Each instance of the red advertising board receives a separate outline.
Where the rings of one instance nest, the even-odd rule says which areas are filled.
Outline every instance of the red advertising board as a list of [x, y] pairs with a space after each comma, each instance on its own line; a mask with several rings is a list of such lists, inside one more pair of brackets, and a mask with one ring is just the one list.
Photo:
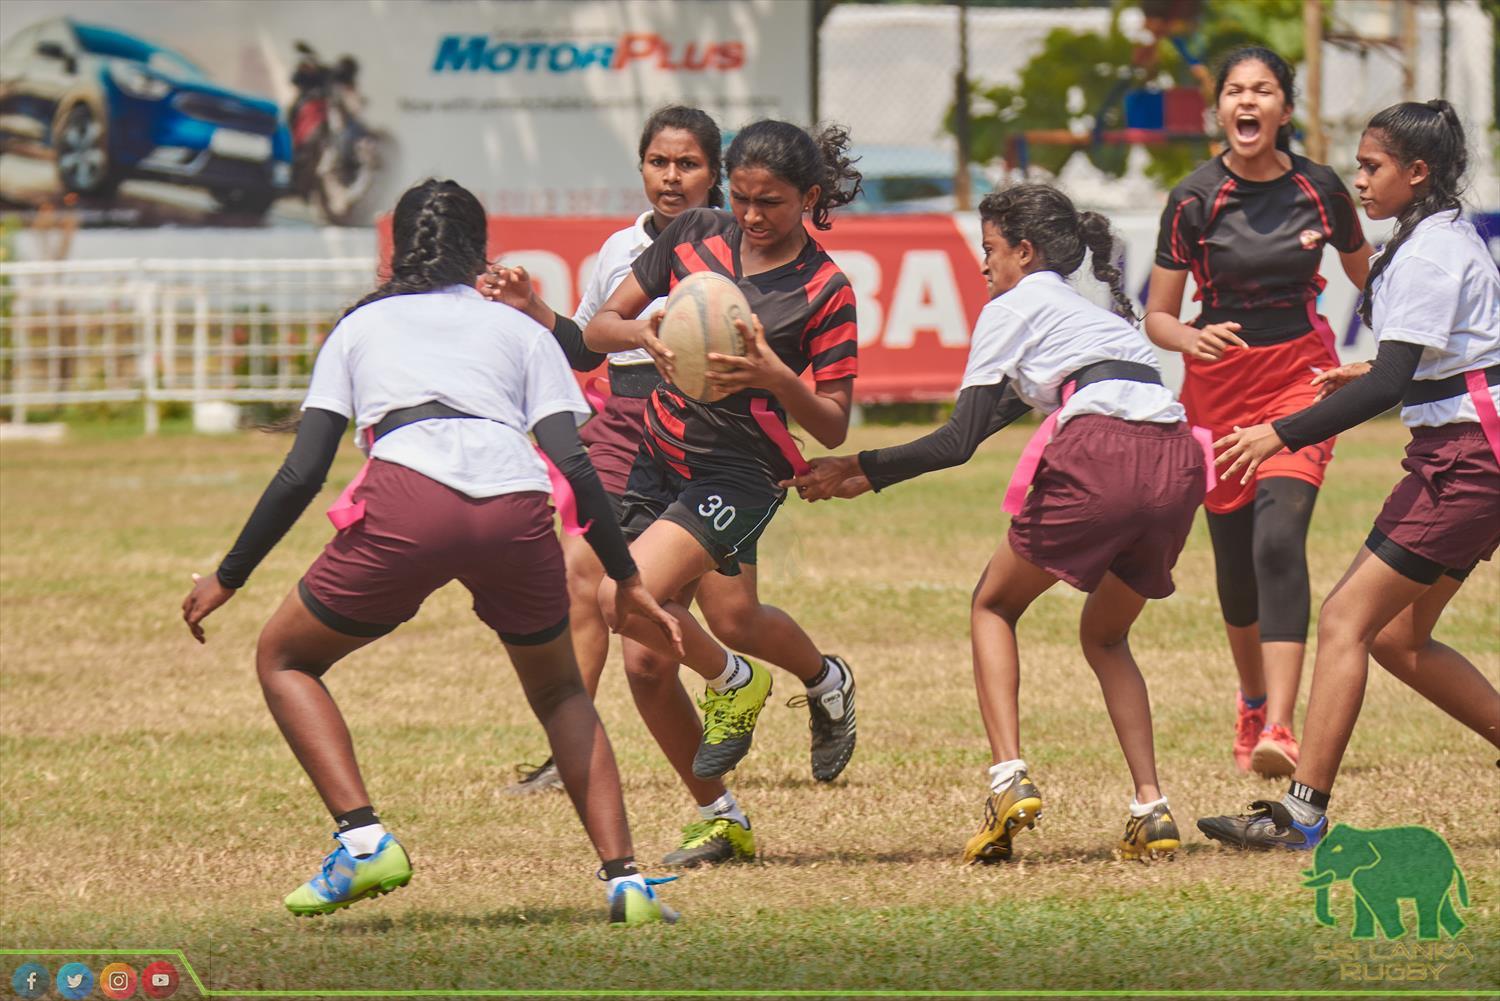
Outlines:
[[[855, 382], [856, 398], [863, 402], [952, 399], [960, 380], [973, 324], [986, 299], [977, 250], [954, 217], [943, 215], [840, 217], [830, 231], [812, 233], [849, 277], [857, 299], [859, 334], [859, 375]], [[570, 312], [593, 266], [594, 254], [609, 235], [632, 221], [620, 218], [552, 218], [496, 216], [489, 220], [489, 252], [508, 263], [526, 266], [543, 298], [560, 311]], [[381, 260], [385, 263], [390, 253], [389, 218], [380, 224]]]

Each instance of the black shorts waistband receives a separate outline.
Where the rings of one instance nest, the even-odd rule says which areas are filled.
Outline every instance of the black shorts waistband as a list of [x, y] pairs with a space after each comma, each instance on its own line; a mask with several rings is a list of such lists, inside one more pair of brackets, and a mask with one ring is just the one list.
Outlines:
[[633, 365], [608, 365], [608, 376], [611, 393], [617, 396], [640, 399], [648, 398], [657, 386], [661, 385], [663, 380], [654, 365], [644, 363]]
[[1250, 347], [1264, 347], [1290, 342], [1314, 332], [1307, 303], [1291, 306], [1263, 307], [1251, 309], [1204, 306], [1200, 315], [1190, 324], [1199, 329], [1211, 324], [1233, 322], [1242, 325], [1238, 335]]

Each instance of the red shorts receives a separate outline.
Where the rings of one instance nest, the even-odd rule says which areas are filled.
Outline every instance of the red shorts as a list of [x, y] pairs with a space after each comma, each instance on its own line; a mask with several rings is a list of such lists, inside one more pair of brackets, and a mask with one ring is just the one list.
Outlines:
[[1046, 447], [1021, 512], [1012, 519], [1007, 540], [1018, 555], [1085, 592], [1093, 592], [1109, 572], [1145, 598], [1163, 598], [1175, 591], [1171, 572], [1187, 538], [1206, 489], [1203, 450], [1186, 425], [1133, 422], [1100, 415], [1082, 415], [1069, 420]]
[[624, 495], [630, 474], [645, 433], [645, 414], [649, 399], [611, 395], [606, 400], [605, 407], [582, 427], [579, 437], [588, 450], [589, 456], [607, 493], [617, 496]]
[[401, 465], [375, 459], [360, 491], [367, 510], [363, 519], [335, 535], [298, 584], [304, 602], [317, 619], [336, 631], [357, 636], [382, 636], [415, 615], [426, 596], [456, 578], [472, 593], [474, 613], [506, 642], [523, 645], [547, 642], [567, 629], [569, 605], [562, 552], [553, 528], [553, 513], [546, 493], [531, 491], [475, 499]]
[[1431, 428], [1414, 428], [1402, 465], [1408, 472], [1390, 494], [1376, 520], [1367, 546], [1400, 573], [1422, 583], [1433, 583], [1444, 571], [1462, 579], [1479, 561], [1489, 559], [1500, 545], [1500, 465], [1478, 422], [1466, 422]]
[[[1270, 422], [1311, 406], [1318, 390], [1309, 384], [1318, 370], [1327, 370], [1340, 365], [1324, 333], [1316, 330], [1294, 340], [1248, 349], [1230, 348], [1218, 362], [1207, 363], [1186, 359], [1186, 373], [1180, 397], [1191, 424], [1208, 428], [1216, 441], [1235, 428]], [[1288, 476], [1320, 487], [1333, 453], [1335, 437], [1293, 453], [1284, 449], [1259, 465], [1255, 480]], [[1222, 515], [1253, 502], [1257, 483], [1240, 484], [1238, 476], [1220, 480], [1204, 503], [1210, 512]]]

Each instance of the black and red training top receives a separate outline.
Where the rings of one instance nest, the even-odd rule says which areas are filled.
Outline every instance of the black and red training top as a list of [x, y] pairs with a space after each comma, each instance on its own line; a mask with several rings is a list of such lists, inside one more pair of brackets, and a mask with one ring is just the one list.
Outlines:
[[[712, 271], [733, 279], [764, 326], [767, 344], [792, 371], [800, 375], [810, 367], [817, 382], [855, 377], [857, 373], [856, 301], [850, 282], [811, 236], [795, 259], [768, 272], [744, 276], [738, 252], [742, 231], [732, 215], [710, 209], [693, 209], [680, 214], [634, 263], [633, 272], [646, 295], [652, 299], [667, 295], [679, 280], [694, 272]], [[791, 467], [776, 445], [768, 439], [750, 412], [753, 399], [766, 399], [778, 420], [785, 421], [785, 413], [769, 392], [752, 388], [710, 404], [692, 400], [666, 383], [654, 392], [647, 410], [647, 444], [675, 473], [692, 479], [694, 469], [755, 466], [775, 481], [791, 476]]]
[[1355, 252], [1365, 241], [1352, 197], [1334, 170], [1292, 153], [1290, 171], [1271, 181], [1250, 181], [1233, 174], [1217, 156], [1202, 165], [1171, 191], [1161, 222], [1155, 264], [1171, 270], [1192, 270], [1204, 310], [1193, 325], [1232, 321], [1242, 324], [1240, 336], [1253, 346], [1288, 341], [1312, 331], [1312, 305], [1327, 282], [1318, 272], [1326, 244], [1343, 253]]

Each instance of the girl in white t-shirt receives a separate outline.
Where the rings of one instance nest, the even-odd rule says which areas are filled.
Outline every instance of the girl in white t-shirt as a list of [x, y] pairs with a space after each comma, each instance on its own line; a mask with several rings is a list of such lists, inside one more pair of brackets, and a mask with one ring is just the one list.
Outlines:
[[[579, 433], [606, 491], [618, 509], [644, 435], [645, 411], [650, 394], [661, 381], [651, 356], [641, 348], [603, 355], [584, 346], [581, 330], [631, 271], [631, 264], [686, 209], [722, 206], [722, 136], [714, 119], [700, 109], [671, 104], [654, 112], [643, 127], [638, 149], [644, 193], [652, 208], [604, 241], [596, 256], [594, 269], [571, 318], [555, 311], [537, 295], [525, 268], [494, 265], [478, 284], [485, 296], [514, 306], [552, 330], [574, 370], [588, 373], [607, 360], [608, 395]], [[562, 537], [568, 574], [570, 627], [583, 681], [591, 696], [596, 695], [609, 650], [609, 631], [596, 598], [605, 570], [591, 549], [576, 537]], [[677, 664], [647, 646], [626, 639], [621, 643], [632, 690], [642, 707], [661, 701], [661, 685], [645, 686], [638, 680], [671, 676]], [[507, 792], [533, 793], [561, 786], [554, 760], [549, 758], [540, 765], [521, 765], [519, 779]], [[707, 811], [728, 794], [721, 779], [702, 780], [691, 778], [690, 790]], [[665, 303], [660, 299], [647, 308], [653, 313]], [[720, 838], [714, 847], [727, 846], [729, 840]], [[735, 857], [733, 851], [720, 853], [725, 859]], [[742, 845], [741, 858], [751, 853]]]
[[1375, 361], [1341, 366], [1312, 379], [1328, 394], [1311, 407], [1271, 423], [1236, 430], [1216, 443], [1226, 475], [1249, 478], [1266, 456], [1347, 430], [1399, 404], [1412, 436], [1403, 466], [1408, 472], [1389, 496], [1363, 548], [1321, 607], [1318, 644], [1301, 756], [1288, 793], [1279, 801], [1257, 800], [1250, 815], [1202, 818], [1197, 825], [1210, 837], [1238, 847], [1312, 849], [1328, 831], [1327, 802], [1362, 702], [1370, 656], [1420, 694], [1500, 748], [1500, 691], [1460, 653], [1431, 639], [1443, 611], [1477, 563], [1490, 558], [1500, 542], [1500, 273], [1473, 226], [1461, 218], [1460, 185], [1467, 163], [1465, 131], [1448, 101], [1393, 105], [1370, 119], [1359, 145], [1355, 187], [1370, 219], [1397, 218], [1396, 232], [1370, 270], [1362, 314], [1375, 330], [1378, 346]]
[[560, 350], [547, 330], [509, 307], [487, 302], [472, 286], [485, 267], [486, 219], [477, 198], [454, 182], [430, 180], [406, 192], [395, 207], [392, 278], [346, 313], [321, 347], [292, 449], [215, 575], [197, 577], [182, 612], [194, 637], [204, 643], [203, 619], [232, 596], [319, 491], [350, 419], [370, 462], [328, 513], [340, 531], [264, 627], [257, 648], [257, 670], [268, 708], [336, 822], [336, 845], [317, 874], [284, 901], [296, 916], [323, 914], [404, 886], [412, 869], [402, 845], [380, 824], [358, 768], [348, 727], [321, 677], [337, 662], [413, 617], [428, 594], [456, 578], [473, 593], [475, 614], [499, 635], [554, 749], [559, 771], [603, 863], [613, 921], [634, 923], [672, 918], [636, 871], [613, 751], [577, 671], [569, 635], [563, 561], [548, 506], [549, 472], [526, 436], [530, 432], [572, 489], [557, 491], [560, 510], [571, 494], [592, 545], [617, 586], [622, 613], [645, 614], [679, 644], [681, 631], [646, 591], [575, 429], [588, 411]]
[[[1043, 800], [1021, 757], [1018, 715], [1019, 659], [1015, 628], [1028, 606], [1060, 579], [1089, 594], [1079, 623], [1083, 652], [1099, 681], [1135, 786], [1125, 833], [1118, 847], [1122, 857], [1144, 860], [1176, 850], [1180, 838], [1157, 780], [1148, 692], [1127, 643], [1130, 628], [1147, 601], [1173, 592], [1171, 573], [1207, 487], [1203, 449], [1184, 421], [1184, 411], [1162, 382], [1154, 351], [1131, 321], [1107, 220], [1095, 213], [1078, 213], [1066, 196], [1051, 187], [1027, 184], [989, 195], [980, 203], [985, 277], [991, 296], [976, 325], [954, 415], [944, 428], [906, 445], [813, 461], [813, 473], [790, 480], [807, 500], [853, 496], [967, 460], [982, 441], [1034, 407], [1049, 415], [1026, 450], [1004, 501], [1012, 526], [980, 577], [970, 610], [977, 693], [994, 760], [982, 829], [965, 845], [966, 862], [1002, 861], [1011, 857], [1013, 834], [1035, 825]], [[1063, 280], [1081, 266], [1086, 251], [1093, 254], [1093, 274], [1112, 288], [1114, 312], [1095, 306]]]

